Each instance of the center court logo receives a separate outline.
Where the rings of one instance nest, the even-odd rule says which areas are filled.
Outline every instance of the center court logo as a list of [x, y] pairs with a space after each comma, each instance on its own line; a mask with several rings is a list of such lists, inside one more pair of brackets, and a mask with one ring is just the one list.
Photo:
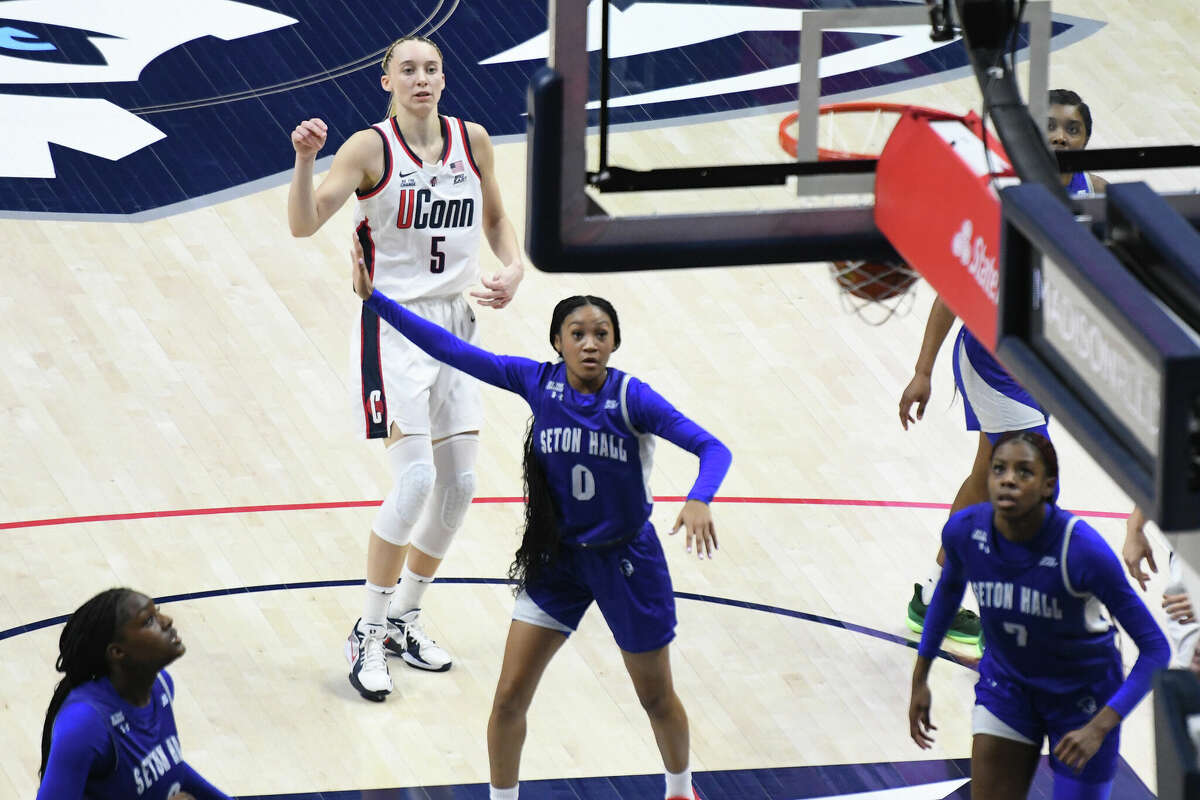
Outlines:
[[[283, 182], [294, 158], [287, 135], [299, 119], [318, 115], [331, 124], [326, 156], [354, 132], [384, 117], [388, 97], [379, 87], [379, 57], [393, 38], [418, 28], [442, 45], [448, 81], [442, 111], [482, 123], [495, 138], [525, 134], [525, 92], [531, 73], [544, 61], [548, 40], [545, 6], [534, 3], [498, 23], [491, 4], [432, 4], [409, 0], [384, 5], [370, 0], [345, 0], [335, 5], [286, 0], [23, 0], [0, 4], [0, 127], [6, 146], [0, 154], [0, 211], [30, 216], [116, 214], [148, 219], [204, 205]], [[755, 113], [764, 107], [793, 103], [801, 10], [907, 4], [901, 0], [771, 0], [771, 5], [733, 0], [674, 2], [615, 1], [612, 7], [612, 124], [641, 123], [713, 113]], [[932, 43], [924, 26], [908, 28], [853, 28], [826, 31], [822, 72], [825, 99], [865, 89], [877, 94], [914, 82], [950, 79], [971, 70], [961, 43]], [[1100, 23], [1056, 15], [1052, 33], [1058, 46], [1095, 31]], [[589, 17], [590, 50], [599, 47], [599, 5], [594, 0]]]
[[[148, 63], [170, 49], [200, 37], [239, 38], [292, 24], [296, 20], [253, 6], [226, 0], [32, 0], [0, 6], [6, 16], [0, 19], [0, 120], [4, 120], [6, 148], [0, 149], [0, 178], [56, 178], [49, 145], [61, 145], [112, 160], [121, 159], [165, 136], [153, 125], [105, 99], [76, 97], [70, 87], [82, 84], [135, 83]], [[6, 87], [38, 87], [37, 94], [5, 93]]]

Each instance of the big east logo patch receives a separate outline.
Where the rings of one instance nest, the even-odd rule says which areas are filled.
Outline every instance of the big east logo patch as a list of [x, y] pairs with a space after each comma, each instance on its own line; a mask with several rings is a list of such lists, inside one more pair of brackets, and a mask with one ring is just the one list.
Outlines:
[[[331, 155], [350, 134], [384, 117], [388, 99], [379, 85], [379, 56], [394, 38], [413, 31], [430, 32], [444, 54], [447, 85], [440, 110], [482, 123], [495, 138], [524, 134], [525, 89], [530, 74], [546, 57], [548, 38], [545, 0], [468, 0], [450, 5], [429, 0], [306, 2], [300, 0], [0, 0], [0, 214], [25, 217], [115, 215], [141, 220], [201, 206], [284, 182], [294, 160], [288, 134], [299, 120], [318, 115], [331, 125], [324, 156]], [[794, 101], [801, 10], [887, 4], [874, 0], [729, 2], [615, 2], [611, 8], [612, 125], [721, 113], [752, 113]], [[926, 26], [906, 28], [850, 28], [825, 32], [821, 93], [827, 98], [871, 88], [873, 94], [968, 74], [967, 56], [960, 43], [931, 43]], [[1056, 14], [1053, 29], [1054, 47], [1094, 32], [1100, 23]], [[599, 47], [599, 4], [589, 6], [589, 50]]]

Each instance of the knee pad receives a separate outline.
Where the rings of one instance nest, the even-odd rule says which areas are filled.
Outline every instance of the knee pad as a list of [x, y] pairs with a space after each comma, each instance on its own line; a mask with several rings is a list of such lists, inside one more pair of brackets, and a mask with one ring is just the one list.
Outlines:
[[413, 543], [423, 552], [436, 558], [444, 557], [471, 504], [476, 488], [474, 464], [478, 449], [478, 434], [458, 434], [439, 442], [433, 449], [433, 457], [437, 472], [430, 508], [413, 536]]
[[413, 435], [405, 437], [388, 448], [388, 457], [394, 477], [394, 485], [379, 508], [373, 526], [373, 531], [381, 538], [394, 545], [403, 546], [409, 543], [413, 527], [419, 519], [433, 489], [435, 480], [435, 468], [431, 459], [429, 436]]
[[439, 492], [441, 503], [441, 523], [447, 527], [457, 529], [462, 525], [463, 519], [473, 500], [476, 489], [476, 476], [473, 471], [455, 474], [450, 482], [444, 485], [444, 491]]

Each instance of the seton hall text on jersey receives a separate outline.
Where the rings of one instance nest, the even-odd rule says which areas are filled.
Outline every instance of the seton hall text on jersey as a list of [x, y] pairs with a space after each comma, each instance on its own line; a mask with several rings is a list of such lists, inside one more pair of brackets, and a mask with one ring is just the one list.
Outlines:
[[[546, 454], [559, 452], [580, 453], [584, 445], [583, 440], [584, 431], [577, 427], [544, 428], [539, 435], [539, 447], [541, 453]], [[623, 438], [612, 434], [594, 431], [587, 431], [587, 451], [589, 455], [609, 458], [627, 463], [627, 452]]]
[[[132, 765], [132, 772], [136, 784], [137, 794], [140, 796], [173, 767], [181, 763], [183, 759], [181, 747], [176, 736], [170, 735], [166, 739], [153, 747], [142, 760], [140, 764]], [[164, 743], [167, 748], [164, 752]]]
[[407, 189], [400, 192], [396, 228], [409, 229], [468, 228], [473, 224], [474, 201], [471, 197], [451, 200], [433, 199], [431, 191], [426, 188], [420, 189]]
[[1008, 610], [1014, 610], [1014, 600], [1017, 600], [1017, 610], [1021, 613], [1042, 618], [1062, 620], [1062, 610], [1058, 597], [1037, 590], [1022, 586], [1015, 586], [1010, 582], [986, 581], [974, 581], [972, 583], [980, 608], [994, 608]]

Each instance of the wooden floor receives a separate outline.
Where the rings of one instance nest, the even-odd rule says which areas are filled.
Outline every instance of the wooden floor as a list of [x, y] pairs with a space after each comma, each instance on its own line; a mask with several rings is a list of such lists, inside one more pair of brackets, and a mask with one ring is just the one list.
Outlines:
[[[390, 485], [380, 445], [354, 438], [345, 386], [346, 336], [358, 304], [348, 285], [349, 208], [308, 241], [288, 236], [284, 186], [208, 208], [139, 224], [0, 221], [0, 595], [0, 753], [0, 797], [33, 796], [42, 718], [51, 691], [59, 625], [36, 627], [110, 585], [128, 585], [155, 596], [219, 592], [168, 606], [190, 651], [175, 666], [180, 727], [189, 761], [226, 792], [242, 795], [487, 781], [484, 729], [512, 603], [508, 587], [479, 580], [503, 577], [517, 541], [520, 443], [528, 408], [516, 397], [488, 389], [477, 495], [508, 501], [476, 503], [440, 574], [425, 603], [430, 632], [455, 653], [455, 669], [438, 676], [392, 665], [397, 690], [383, 705], [367, 704], [348, 685], [341, 644], [360, 610], [365, 541], [372, 509]], [[721, 494], [747, 500], [713, 506], [722, 546], [716, 561], [696, 563], [674, 539], [666, 543], [677, 591], [841, 620], [850, 628], [750, 607], [683, 598], [673, 662], [693, 728], [693, 768], [713, 770], [966, 757], [974, 672], [945, 661], [933, 671], [937, 748], [922, 753], [907, 738], [906, 707], [913, 650], [886, 637], [912, 638], [903, 624], [904, 604], [932, 561], [945, 509], [975, 454], [943, 352], [926, 420], [905, 434], [895, 408], [912, 369], [932, 294], [920, 285], [912, 311], [876, 328], [844, 310], [824, 264], [587, 276], [529, 274], [509, 310], [481, 312], [484, 343], [497, 351], [549, 358], [545, 329], [555, 300], [582, 291], [606, 296], [622, 314], [623, 346], [612, 363], [643, 378], [731, 446], [735, 463]], [[1107, 21], [1097, 34], [1052, 54], [1051, 84], [1076, 89], [1092, 104], [1096, 146], [1200, 142], [1200, 69], [1186, 57], [1200, 33], [1190, 2], [1118, 3], [1058, 2], [1054, 10]], [[603, 621], [593, 612], [551, 667], [532, 710], [523, 779], [652, 773], [661, 769], [649, 730]], [[776, 114], [623, 135], [618, 146], [686, 156], [716, 141], [744, 141], [747, 159], [776, 158]], [[1130, 501], [1058, 426], [1065, 507], [1125, 513]], [[1144, 702], [1124, 725], [1123, 756], [1152, 789], [1155, 778], [1150, 704]], [[524, 144], [496, 149], [507, 209], [520, 231], [524, 224]], [[658, 495], [685, 494], [696, 472], [693, 457], [662, 445], [651, 484]], [[959, 110], [978, 104], [974, 83], [964, 80], [920, 90], [921, 101]], [[1196, 186], [1194, 173], [1147, 175], [1163, 191]], [[1111, 514], [1088, 519], [1116, 546], [1124, 523]], [[652, 519], [668, 529], [678, 503], [660, 502]], [[645, 201], [604, 198], [615, 214]], [[243, 508], [212, 514], [142, 513]], [[1160, 576], [1147, 597], [1156, 615]]]

